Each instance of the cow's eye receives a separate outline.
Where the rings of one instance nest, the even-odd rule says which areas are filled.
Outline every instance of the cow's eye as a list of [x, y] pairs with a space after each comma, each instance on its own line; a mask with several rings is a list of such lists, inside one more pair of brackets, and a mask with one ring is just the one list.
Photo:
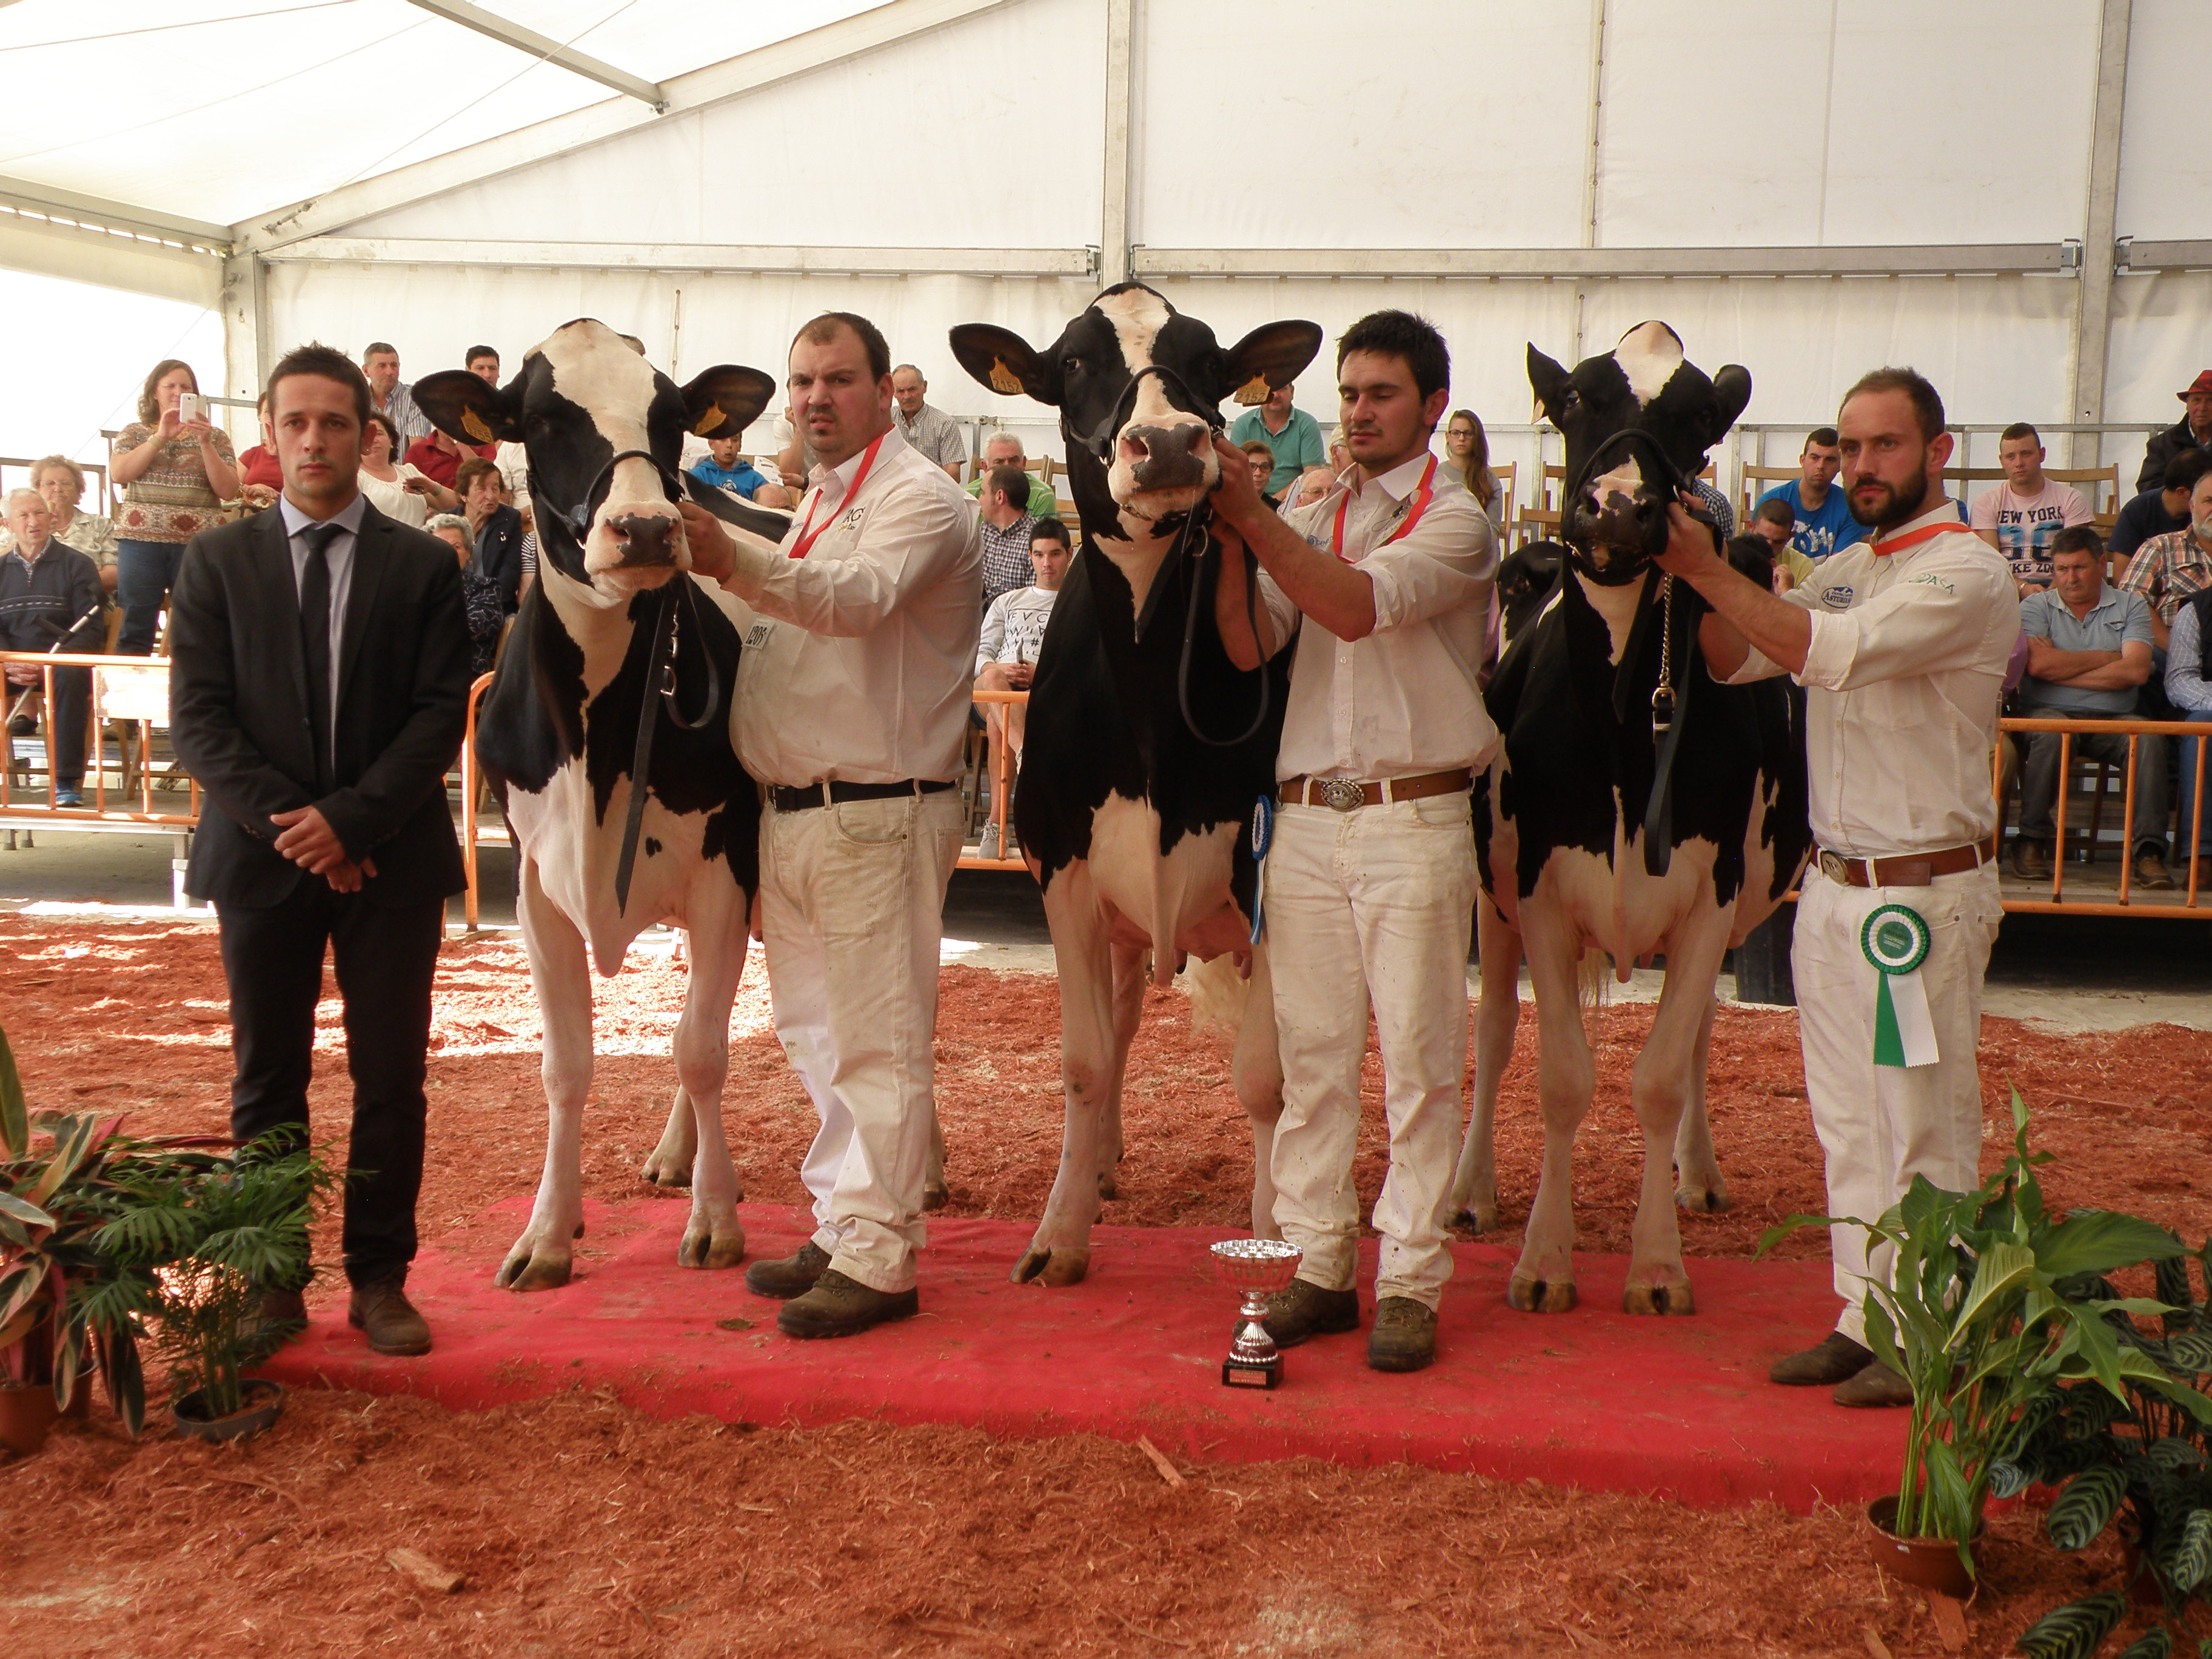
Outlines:
[[1063, 359], [1060, 367], [1063, 374], [1072, 374], [1081, 370], [1085, 366], [1080, 357], [1072, 356]]
[[1562, 402], [1563, 411], [1575, 410], [1580, 406], [1581, 399], [1578, 391], [1570, 388]]

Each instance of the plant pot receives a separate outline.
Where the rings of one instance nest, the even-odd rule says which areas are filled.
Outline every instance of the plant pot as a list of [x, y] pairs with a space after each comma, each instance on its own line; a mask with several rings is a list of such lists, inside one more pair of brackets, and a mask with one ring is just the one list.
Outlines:
[[[1900, 1538], [1893, 1532], [1898, 1502], [1894, 1495], [1874, 1500], [1868, 1507], [1869, 1552], [1876, 1565], [1900, 1583], [1940, 1593], [1957, 1600], [1966, 1600], [1975, 1589], [1975, 1580], [1961, 1561], [1956, 1542], [1948, 1539]], [[1978, 1518], [1973, 1541], [1978, 1541], [1985, 1530], [1984, 1522]]]
[[171, 1405], [177, 1433], [216, 1443], [252, 1437], [271, 1425], [281, 1414], [284, 1401], [283, 1385], [268, 1379], [246, 1379], [240, 1385], [246, 1403], [241, 1410], [220, 1419], [204, 1416], [205, 1389], [195, 1389], [178, 1397]]
[[0, 1446], [19, 1455], [31, 1455], [41, 1449], [58, 1413], [51, 1382], [18, 1383], [0, 1383]]

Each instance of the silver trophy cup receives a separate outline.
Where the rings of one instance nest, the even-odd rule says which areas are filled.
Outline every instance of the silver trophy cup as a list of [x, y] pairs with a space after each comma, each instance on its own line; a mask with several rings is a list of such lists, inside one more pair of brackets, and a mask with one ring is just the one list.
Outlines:
[[1237, 1237], [1216, 1243], [1211, 1248], [1217, 1272], [1223, 1282], [1241, 1292], [1240, 1325], [1223, 1367], [1222, 1380], [1226, 1386], [1274, 1389], [1282, 1378], [1282, 1360], [1278, 1348], [1264, 1326], [1267, 1296], [1289, 1286], [1304, 1256], [1299, 1247], [1284, 1241]]

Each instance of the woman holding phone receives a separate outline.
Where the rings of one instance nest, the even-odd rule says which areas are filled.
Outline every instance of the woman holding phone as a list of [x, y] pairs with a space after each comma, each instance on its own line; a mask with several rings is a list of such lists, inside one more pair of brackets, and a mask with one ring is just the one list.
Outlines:
[[240, 479], [228, 435], [212, 424], [191, 368], [179, 359], [158, 362], [143, 384], [137, 404], [138, 419], [118, 434], [112, 453], [111, 477], [125, 488], [125, 501], [116, 518], [117, 595], [125, 612], [117, 648], [119, 654], [150, 655], [161, 611], [186, 543], [199, 531], [222, 522], [222, 502], [239, 495]]

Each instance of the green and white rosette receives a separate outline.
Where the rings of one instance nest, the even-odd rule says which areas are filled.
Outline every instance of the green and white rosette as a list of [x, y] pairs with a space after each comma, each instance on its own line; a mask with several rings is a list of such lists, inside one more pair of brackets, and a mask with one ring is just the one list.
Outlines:
[[1929, 925], [1917, 911], [1899, 903], [1880, 906], [1869, 915], [1862, 930], [1862, 951], [1877, 971], [1878, 985], [1873, 1058], [1876, 1065], [1910, 1068], [1934, 1064], [1940, 1058], [1921, 969], [1930, 947]]

